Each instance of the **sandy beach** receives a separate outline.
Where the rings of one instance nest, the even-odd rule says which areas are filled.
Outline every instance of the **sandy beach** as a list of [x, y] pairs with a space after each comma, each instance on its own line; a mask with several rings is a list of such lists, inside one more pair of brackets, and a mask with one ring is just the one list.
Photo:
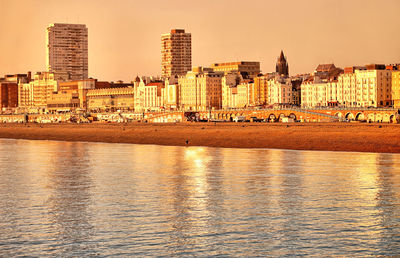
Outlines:
[[400, 124], [322, 123], [269, 124], [253, 123], [193, 123], [159, 124], [136, 123], [128, 124], [98, 124], [0, 124], [0, 138], [43, 140], [81, 141], [117, 143], [148, 144], [183, 146], [202, 146], [240, 148], [271, 148], [301, 150], [355, 151], [360, 152], [400, 153]]

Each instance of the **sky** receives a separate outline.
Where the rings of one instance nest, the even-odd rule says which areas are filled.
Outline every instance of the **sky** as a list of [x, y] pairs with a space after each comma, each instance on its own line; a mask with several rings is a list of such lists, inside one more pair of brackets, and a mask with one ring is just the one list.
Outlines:
[[93, 0], [0, 0], [0, 75], [42, 71], [46, 71], [46, 48], [45, 44], [46, 28], [50, 23], [74, 23], [87, 24], [89, 35], [89, 76], [100, 80], [115, 81], [119, 80], [132, 81], [138, 75], [161, 75], [161, 34], [170, 32], [171, 29], [184, 29], [192, 34], [192, 66], [208, 66], [216, 62], [247, 61], [260, 61], [262, 73], [274, 72], [276, 60], [282, 49], [287, 57], [290, 75], [312, 72], [319, 63], [333, 63], [339, 67], [377, 63], [400, 63], [400, 31], [399, 26], [400, 0], [221, 0]]

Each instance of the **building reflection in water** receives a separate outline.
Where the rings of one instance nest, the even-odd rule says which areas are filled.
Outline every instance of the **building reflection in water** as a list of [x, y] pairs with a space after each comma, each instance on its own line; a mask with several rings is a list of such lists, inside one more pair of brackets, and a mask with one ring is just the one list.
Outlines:
[[28, 243], [30, 254], [40, 256], [43, 249], [56, 256], [93, 255], [120, 255], [127, 254], [141, 256], [151, 253], [157, 255], [172, 256], [188, 254], [226, 255], [239, 254], [243, 256], [289, 256], [300, 255], [345, 256], [349, 253], [391, 255], [397, 250], [400, 212], [400, 155], [357, 153], [192, 147], [176, 147], [144, 145], [26, 141], [19, 145], [16, 140], [8, 149], [0, 147], [0, 160], [8, 163], [7, 170], [0, 168], [0, 209], [0, 238], [16, 255], [20, 247], [15, 239]]
[[395, 250], [399, 248], [398, 244], [395, 243], [391, 240], [399, 238], [398, 228], [400, 224], [400, 212], [399, 207], [400, 193], [399, 189], [400, 185], [400, 172], [394, 168], [400, 168], [400, 160], [397, 155], [387, 154], [377, 154], [376, 159], [377, 169], [378, 167], [377, 186], [378, 190], [376, 196], [376, 204], [380, 214], [375, 214], [379, 218], [378, 227], [381, 229], [386, 229], [380, 231], [379, 245], [382, 252], [386, 250]]
[[90, 222], [92, 214], [89, 207], [92, 203], [92, 196], [91, 188], [93, 187], [88, 158], [88, 148], [85, 143], [73, 143], [63, 142], [57, 144], [53, 150], [47, 154], [50, 160], [46, 169], [47, 187], [50, 194], [46, 204], [49, 208], [49, 219], [51, 224], [55, 226], [58, 233], [55, 238], [70, 244], [64, 246], [64, 248], [57, 251], [56, 255], [73, 255], [82, 253], [82, 247], [86, 253], [94, 256], [97, 252], [89, 252], [97, 247], [91, 242], [91, 238], [94, 232], [93, 226]]
[[167, 212], [172, 208], [174, 212], [170, 216], [171, 226], [170, 231], [173, 232], [170, 236], [170, 248], [171, 255], [180, 252], [185, 249], [192, 249], [201, 244], [202, 240], [194, 238], [193, 236], [207, 234], [208, 220], [210, 213], [207, 206], [209, 201], [209, 184], [207, 180], [207, 167], [211, 159], [205, 148], [186, 148], [176, 147], [170, 150], [172, 155], [168, 155], [168, 159], [163, 159], [168, 170], [162, 172], [168, 174], [168, 182], [172, 187], [169, 192], [170, 207], [165, 207]]

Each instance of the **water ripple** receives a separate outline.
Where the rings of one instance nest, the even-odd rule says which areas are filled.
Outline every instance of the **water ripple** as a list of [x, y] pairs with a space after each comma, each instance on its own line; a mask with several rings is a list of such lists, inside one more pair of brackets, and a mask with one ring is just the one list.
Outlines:
[[400, 256], [400, 155], [391, 154], [235, 149], [115, 144], [12, 140], [0, 140], [0, 257], [33, 256], [250, 256]]

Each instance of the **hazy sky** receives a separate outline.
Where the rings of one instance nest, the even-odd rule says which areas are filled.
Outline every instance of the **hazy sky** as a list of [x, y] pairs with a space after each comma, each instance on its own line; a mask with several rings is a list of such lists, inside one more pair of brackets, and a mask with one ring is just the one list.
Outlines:
[[71, 0], [0, 0], [0, 74], [33, 72], [45, 70], [45, 30], [49, 23], [85, 23], [89, 31], [89, 76], [103, 80], [114, 81], [120, 79], [130, 82], [137, 75], [161, 75], [160, 34], [169, 32], [173, 28], [182, 28], [192, 34], [192, 66], [208, 66], [212, 63], [244, 60], [261, 62], [261, 68], [264, 73], [274, 71], [276, 59], [282, 49], [288, 58], [290, 74], [312, 72], [319, 63], [334, 63], [340, 67], [373, 63], [400, 63], [400, 0], [228, 0], [203, 0], [199, 1], [183, 0], [83, 0], [79, 1]]

